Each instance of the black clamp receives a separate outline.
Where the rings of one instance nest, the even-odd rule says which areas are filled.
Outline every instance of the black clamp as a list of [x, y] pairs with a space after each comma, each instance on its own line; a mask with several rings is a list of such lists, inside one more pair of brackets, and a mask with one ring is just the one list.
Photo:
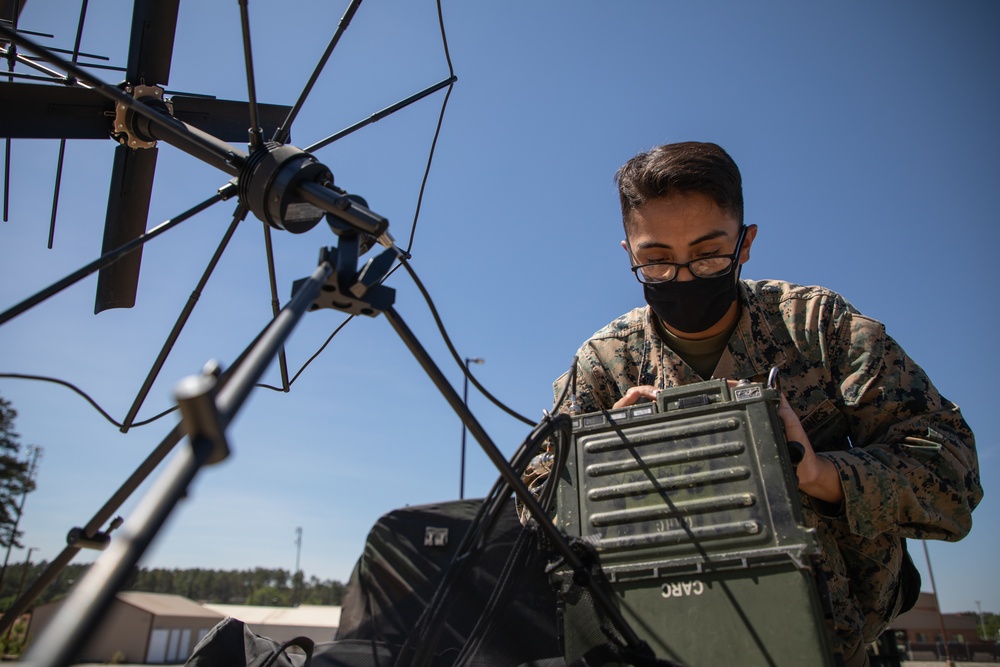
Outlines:
[[107, 531], [97, 531], [92, 535], [88, 535], [84, 528], [76, 527], [72, 528], [68, 533], [66, 539], [67, 545], [71, 547], [92, 549], [100, 551], [105, 550], [110, 543], [111, 539], [111, 533], [115, 530], [124, 522], [122, 516], [117, 516], [111, 523]]
[[204, 463], [211, 464], [224, 460], [230, 453], [221, 416], [216, 403], [216, 397], [221, 369], [213, 362], [209, 362], [200, 375], [192, 375], [183, 379], [175, 388], [174, 395], [181, 413], [183, 428], [193, 444], [200, 439], [211, 443], [212, 448]]
[[[371, 236], [345, 230], [335, 216], [328, 215], [328, 222], [338, 237], [338, 246], [322, 248], [320, 252], [319, 263], [329, 263], [334, 269], [321, 289], [320, 294], [310, 307], [311, 311], [323, 308], [331, 308], [355, 315], [377, 316], [393, 305], [395, 298], [395, 290], [381, 284], [401, 252], [393, 246], [367, 261], [359, 272], [357, 268], [359, 256], [368, 249], [374, 240]], [[293, 283], [292, 290], [294, 294], [306, 279], [300, 279]]]

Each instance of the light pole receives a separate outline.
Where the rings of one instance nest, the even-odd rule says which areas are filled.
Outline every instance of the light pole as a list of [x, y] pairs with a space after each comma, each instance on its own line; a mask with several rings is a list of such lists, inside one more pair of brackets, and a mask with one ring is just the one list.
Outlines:
[[25, 581], [28, 570], [31, 565], [31, 560], [32, 554], [35, 550], [39, 550], [35, 547], [30, 547], [27, 552], [27, 556], [23, 567], [16, 595], [15, 596], [15, 600], [19, 598]]
[[926, 539], [922, 543], [928, 568], [932, 593], [934, 597], [936, 610], [939, 623], [946, 662], [947, 667], [953, 667], [953, 662], [951, 658], [943, 615], [941, 614], [940, 605], [933, 573], [929, 556], [929, 552]]
[[302, 542], [302, 535], [303, 531], [302, 527], [295, 527], [296, 538], [295, 542], [296, 548], [295, 572], [293, 574], [293, 593], [292, 606], [297, 608], [302, 581], [300, 574], [300, 558]]
[[[466, 426], [464, 420], [462, 423], [461, 446], [460, 463], [460, 492], [459, 499], [464, 499], [465, 460], [466, 456]], [[465, 357], [464, 362], [465, 366], [463, 396], [463, 403], [467, 408], [468, 402], [469, 363], [483, 364], [486, 360], [479, 357], [471, 358]]]
[[[31, 565], [31, 560], [32, 554], [35, 550], [39, 550], [35, 547], [30, 547], [27, 552], [27, 556], [23, 565], [20, 579], [14, 599], [15, 600], [19, 599], [26, 579], [27, 572]], [[13, 624], [8, 627], [4, 636], [8, 641], [13, 630]]]

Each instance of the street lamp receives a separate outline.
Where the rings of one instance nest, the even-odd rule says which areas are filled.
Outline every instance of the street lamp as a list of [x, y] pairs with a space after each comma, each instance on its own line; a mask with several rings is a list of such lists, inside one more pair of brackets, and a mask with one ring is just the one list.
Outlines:
[[[31, 565], [31, 561], [32, 553], [39, 549], [35, 547], [30, 547], [27, 552], [27, 556], [23, 565], [20, 579], [14, 599], [15, 601], [19, 599], [26, 579], [27, 572]], [[6, 629], [5, 637], [9, 640], [13, 630], [13, 624]]]
[[[465, 462], [466, 454], [466, 426], [463, 419], [462, 426], [461, 444], [460, 467], [460, 490], [459, 499], [464, 499]], [[463, 397], [463, 403], [467, 409], [468, 393], [469, 370], [468, 368], [470, 363], [483, 364], [486, 360], [480, 357], [470, 358], [466, 357], [464, 360], [465, 367]]]
[[14, 599], [18, 600], [26, 578], [27, 572], [31, 565], [31, 561], [32, 553], [39, 549], [35, 547], [30, 547], [27, 552], [27, 556], [23, 567], [16, 595]]

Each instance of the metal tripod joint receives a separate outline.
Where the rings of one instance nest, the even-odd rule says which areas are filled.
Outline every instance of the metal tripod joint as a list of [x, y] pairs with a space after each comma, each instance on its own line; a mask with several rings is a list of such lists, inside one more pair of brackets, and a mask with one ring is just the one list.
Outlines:
[[119, 527], [123, 522], [122, 516], [116, 516], [106, 531], [97, 531], [91, 535], [88, 534], [85, 528], [77, 527], [72, 528], [68, 533], [66, 539], [67, 545], [71, 547], [91, 549], [101, 551], [107, 548], [111, 541], [111, 533]]
[[211, 443], [213, 449], [204, 463], [208, 464], [218, 463], [228, 457], [230, 451], [226, 439], [224, 420], [216, 404], [216, 397], [220, 370], [217, 364], [210, 362], [201, 374], [186, 377], [174, 388], [174, 396], [180, 409], [183, 428], [192, 443], [202, 440]]
[[[358, 248], [358, 235], [341, 235], [339, 239], [339, 247], [323, 247], [320, 252], [319, 264], [328, 263], [334, 268], [309, 310], [313, 311], [323, 308], [330, 308], [355, 315], [377, 316], [392, 306], [395, 300], [395, 290], [381, 284], [397, 256], [395, 250], [387, 249], [375, 257], [368, 260], [359, 272], [357, 268]], [[300, 279], [293, 284], [293, 294], [299, 287], [306, 279]]]

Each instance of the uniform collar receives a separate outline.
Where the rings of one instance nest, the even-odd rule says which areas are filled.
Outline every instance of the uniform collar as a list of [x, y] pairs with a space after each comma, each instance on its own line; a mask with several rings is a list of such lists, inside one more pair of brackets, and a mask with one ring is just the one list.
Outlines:
[[771, 326], [769, 319], [755, 292], [749, 289], [745, 281], [740, 281], [739, 290], [742, 307], [738, 324], [729, 342], [727, 351], [731, 358], [733, 379], [751, 379], [757, 381], [765, 379], [772, 367], [783, 367], [786, 360], [784, 346], [777, 344], [776, 332]]

